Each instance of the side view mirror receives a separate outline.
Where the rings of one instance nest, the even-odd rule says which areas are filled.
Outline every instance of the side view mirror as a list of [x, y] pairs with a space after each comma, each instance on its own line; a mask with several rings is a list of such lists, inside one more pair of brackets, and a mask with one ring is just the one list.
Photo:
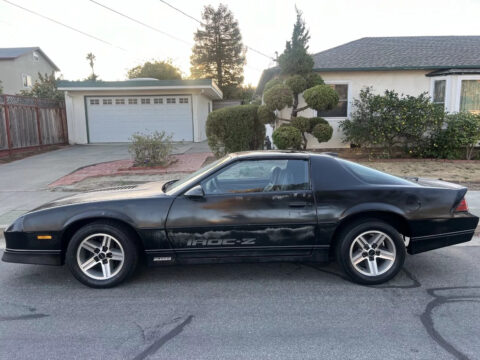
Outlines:
[[204, 198], [205, 195], [202, 187], [200, 186], [202, 185], [197, 185], [193, 187], [186, 192], [184, 194], [185, 197], [193, 199], [197, 199]]

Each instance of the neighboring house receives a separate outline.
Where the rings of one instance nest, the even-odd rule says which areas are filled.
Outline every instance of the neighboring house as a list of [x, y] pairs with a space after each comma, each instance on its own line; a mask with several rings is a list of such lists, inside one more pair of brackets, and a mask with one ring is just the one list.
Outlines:
[[[336, 109], [318, 114], [328, 120], [334, 129], [333, 138], [327, 143], [320, 144], [309, 134], [309, 148], [337, 148], [350, 146], [341, 142], [342, 135], [338, 127], [340, 121], [348, 118], [352, 111], [353, 99], [358, 98], [360, 90], [366, 87], [373, 87], [374, 93], [382, 93], [388, 89], [407, 95], [418, 95], [426, 91], [431, 96], [433, 101], [443, 105], [447, 112], [469, 111], [480, 113], [480, 36], [424, 36], [420, 37], [391, 37], [363, 38], [313, 55], [314, 61], [314, 70], [320, 73], [325, 82], [336, 89], [341, 99]], [[264, 70], [257, 91], [261, 92], [265, 83], [278, 73], [278, 68]], [[308, 117], [317, 116], [317, 111], [309, 109], [299, 114]], [[288, 108], [279, 112], [279, 118], [290, 118]], [[302, 97], [299, 107], [305, 104]]]
[[34, 83], [38, 80], [38, 73], [43, 74], [51, 74], [60, 70], [39, 47], [24, 47], [22, 48], [0, 48], [0, 82], [2, 80], [3, 94], [17, 94], [22, 90], [29, 90]]
[[193, 141], [198, 142], [206, 140], [205, 126], [208, 115], [212, 110], [212, 101], [222, 99], [223, 94], [212, 79], [192, 80], [167, 80], [145, 79], [132, 79], [124, 81], [59, 81], [57, 89], [65, 91], [65, 98], [69, 139], [70, 144], [107, 143], [129, 142], [131, 135], [137, 132], [150, 133], [154, 131], [164, 131], [168, 134], [173, 134], [173, 141]]

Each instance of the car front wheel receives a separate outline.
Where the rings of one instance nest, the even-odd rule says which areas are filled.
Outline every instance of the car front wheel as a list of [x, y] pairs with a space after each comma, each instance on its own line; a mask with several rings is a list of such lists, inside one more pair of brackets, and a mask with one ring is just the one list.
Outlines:
[[129, 229], [122, 224], [111, 222], [94, 222], [79, 229], [72, 238], [68, 246], [66, 254], [66, 262], [72, 273], [79, 281], [88, 286], [96, 288], [106, 288], [116, 286], [133, 274], [138, 260], [138, 256], [137, 249], [132, 238], [134, 236]]
[[350, 225], [342, 231], [336, 250], [337, 260], [344, 271], [352, 280], [360, 284], [371, 285], [379, 284], [387, 281], [393, 278], [399, 271], [403, 265], [405, 258], [405, 246], [402, 237], [395, 228], [382, 221], [372, 219], [355, 223]]

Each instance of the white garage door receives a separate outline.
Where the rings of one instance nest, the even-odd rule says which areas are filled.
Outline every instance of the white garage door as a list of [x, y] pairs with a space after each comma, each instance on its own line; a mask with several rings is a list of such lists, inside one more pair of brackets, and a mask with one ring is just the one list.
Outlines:
[[86, 97], [87, 107], [89, 139], [89, 143], [116, 142], [129, 142], [131, 135], [137, 132], [148, 133], [165, 130], [167, 134], [173, 134], [173, 141], [193, 141], [193, 132], [191, 102], [191, 96], [183, 95], [170, 96], [138, 96], [106, 97]]

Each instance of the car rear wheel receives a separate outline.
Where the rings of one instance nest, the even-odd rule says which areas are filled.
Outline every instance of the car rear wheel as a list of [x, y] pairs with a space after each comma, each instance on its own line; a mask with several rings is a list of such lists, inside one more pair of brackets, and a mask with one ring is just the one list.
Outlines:
[[138, 253], [133, 238], [134, 234], [125, 226], [118, 223], [101, 221], [89, 224], [79, 229], [72, 238], [68, 246], [66, 254], [66, 262], [72, 273], [79, 281], [88, 286], [96, 288], [106, 288], [116, 286], [132, 275], [135, 270], [138, 260]]
[[387, 281], [393, 278], [399, 271], [403, 265], [405, 258], [405, 246], [401, 234], [394, 228], [385, 222], [373, 219], [354, 223], [347, 227], [341, 232], [336, 252], [338, 262], [346, 274], [354, 281], [361, 284], [370, 285], [379, 284]]

